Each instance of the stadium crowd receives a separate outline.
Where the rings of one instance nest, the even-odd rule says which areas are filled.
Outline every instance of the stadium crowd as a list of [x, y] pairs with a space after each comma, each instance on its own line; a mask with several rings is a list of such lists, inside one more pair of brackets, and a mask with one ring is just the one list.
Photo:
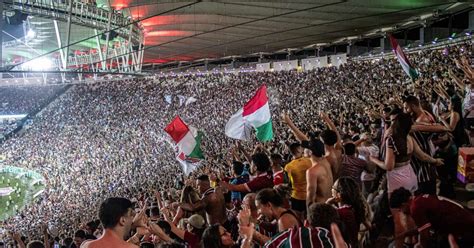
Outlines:
[[9, 116], [12, 115], [25, 115], [39, 110], [53, 97], [60, 92], [63, 87], [61, 86], [30, 86], [16, 87], [0, 86], [0, 115], [5, 115], [11, 117], [0, 118], [0, 141], [6, 135], [14, 130], [18, 127], [18, 120], [22, 118], [15, 116]]
[[[302, 247], [365, 247], [378, 243], [383, 229], [390, 228], [395, 247], [420, 243], [424, 247], [445, 247], [456, 242], [461, 247], [473, 244], [474, 238], [468, 227], [474, 225], [474, 217], [469, 211], [445, 198], [454, 199], [458, 148], [470, 145], [470, 85], [474, 76], [469, 59], [474, 46], [471, 42], [436, 50], [422, 50], [408, 55], [420, 74], [419, 80], [410, 81], [396, 59], [351, 61], [339, 67], [328, 67], [302, 72], [292, 71], [189, 75], [146, 79], [134, 78], [112, 83], [73, 86], [44, 109], [27, 131], [0, 144], [0, 154], [6, 157], [4, 163], [36, 170], [46, 177], [47, 191], [2, 225], [10, 233], [3, 238], [21, 247], [181, 247], [185, 244], [190, 247]], [[245, 104], [261, 84], [267, 84], [275, 138], [264, 144], [248, 141], [237, 142], [225, 136], [224, 127], [231, 115]], [[190, 175], [184, 175], [175, 158], [176, 152], [163, 129], [175, 115], [204, 132], [202, 147], [206, 157]], [[197, 99], [186, 104], [177, 95]]]

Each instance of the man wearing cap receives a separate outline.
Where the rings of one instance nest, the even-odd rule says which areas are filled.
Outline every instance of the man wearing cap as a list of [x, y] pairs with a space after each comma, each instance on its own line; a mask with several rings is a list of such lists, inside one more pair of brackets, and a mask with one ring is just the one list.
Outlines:
[[200, 214], [195, 214], [184, 220], [186, 223], [186, 230], [181, 229], [175, 226], [172, 222], [167, 222], [171, 225], [171, 230], [174, 234], [187, 243], [190, 248], [200, 248], [200, 242], [202, 234], [205, 228], [205, 220]]

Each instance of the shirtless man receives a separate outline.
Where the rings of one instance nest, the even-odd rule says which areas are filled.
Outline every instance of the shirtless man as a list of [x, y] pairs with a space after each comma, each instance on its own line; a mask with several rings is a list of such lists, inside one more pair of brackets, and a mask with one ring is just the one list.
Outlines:
[[335, 179], [337, 179], [341, 170], [342, 164], [342, 149], [337, 145], [335, 144], [340, 144], [340, 143], [337, 138], [336, 132], [332, 131], [334, 130], [327, 129], [327, 130], [322, 131], [320, 137], [321, 141], [324, 143], [326, 152], [325, 156], [329, 163], [330, 163], [332, 172]]
[[321, 133], [321, 140], [324, 144], [324, 148], [326, 151], [326, 158], [331, 166], [332, 175], [336, 181], [339, 176], [340, 171], [341, 172], [343, 148], [340, 134], [336, 127], [332, 121], [326, 113], [320, 112], [319, 117], [325, 122], [329, 129], [325, 130]]
[[134, 220], [135, 215], [132, 202], [124, 198], [109, 198], [101, 204], [99, 212], [99, 218], [104, 228], [104, 231], [102, 235], [99, 239], [82, 243], [81, 248], [136, 248], [137, 246], [124, 240], [125, 236], [129, 234]]
[[324, 144], [320, 140], [312, 139], [311, 140], [295, 126], [293, 122], [287, 114], [283, 113], [282, 118], [283, 122], [287, 124], [295, 136], [301, 143], [305, 150], [305, 154], [309, 154], [312, 162], [312, 167], [306, 170], [307, 193], [306, 200], [306, 206], [310, 206], [314, 202], [325, 202], [331, 195], [331, 190], [333, 182], [332, 168], [325, 156]]
[[323, 131], [320, 137], [324, 144], [326, 153], [325, 156], [331, 166], [332, 173], [335, 181], [339, 177], [340, 169], [341, 171], [342, 162], [343, 148], [340, 135], [336, 127], [329, 117], [326, 113], [320, 112], [320, 116], [327, 125], [329, 129]]
[[201, 200], [193, 204], [185, 203], [181, 204], [180, 206], [183, 210], [193, 212], [199, 211], [203, 209], [206, 211], [207, 220], [209, 225], [220, 224], [227, 228], [225, 225], [227, 220], [226, 214], [225, 201], [223, 193], [222, 188], [219, 187], [215, 189], [210, 187], [210, 181], [208, 175], [202, 175], [198, 177], [196, 181], [198, 189], [201, 195]]
[[315, 202], [320, 203], [324, 203], [327, 199], [331, 197], [331, 190], [333, 182], [333, 178], [331, 168], [331, 166], [325, 156], [325, 152], [324, 145], [319, 139], [312, 139], [309, 141], [303, 141], [302, 146], [306, 149], [308, 149], [311, 156], [312, 167], [306, 171], [307, 191], [306, 203], [308, 207]]

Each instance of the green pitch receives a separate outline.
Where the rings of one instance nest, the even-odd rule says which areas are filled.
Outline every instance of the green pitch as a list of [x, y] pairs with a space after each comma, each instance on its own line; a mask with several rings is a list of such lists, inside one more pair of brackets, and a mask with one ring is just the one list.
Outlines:
[[6, 196], [0, 196], [0, 221], [3, 221], [16, 214], [28, 204], [32, 202], [36, 196], [37, 198], [44, 189], [44, 178], [36, 172], [28, 171], [21, 168], [8, 166], [4, 167], [0, 167], [0, 189], [11, 188], [15, 190]]

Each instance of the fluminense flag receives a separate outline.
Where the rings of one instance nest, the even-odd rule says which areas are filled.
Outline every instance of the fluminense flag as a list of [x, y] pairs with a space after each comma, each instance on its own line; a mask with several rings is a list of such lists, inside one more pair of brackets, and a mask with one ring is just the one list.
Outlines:
[[187, 176], [196, 169], [199, 165], [200, 161], [199, 159], [186, 157], [183, 152], [180, 151], [179, 150], [176, 158], [177, 160], [180, 164], [185, 175], [186, 176]]
[[409, 77], [413, 80], [417, 79], [418, 77], [418, 73], [416, 70], [409, 61], [403, 50], [399, 45], [396, 39], [391, 35], [389, 35], [390, 40], [392, 48], [395, 54], [403, 69]]
[[241, 140], [248, 140], [250, 137], [250, 131], [253, 127], [256, 131], [256, 136], [259, 141], [270, 141], [273, 137], [272, 123], [265, 84], [259, 88], [254, 96], [245, 104], [243, 108], [233, 115], [227, 123], [225, 129], [225, 134], [229, 137]]
[[193, 127], [187, 125], [183, 122], [179, 116], [176, 116], [172, 121], [164, 130], [170, 135], [172, 139], [175, 143], [179, 150], [178, 154], [182, 152], [186, 158], [204, 158], [200, 145], [202, 137], [202, 133]]

